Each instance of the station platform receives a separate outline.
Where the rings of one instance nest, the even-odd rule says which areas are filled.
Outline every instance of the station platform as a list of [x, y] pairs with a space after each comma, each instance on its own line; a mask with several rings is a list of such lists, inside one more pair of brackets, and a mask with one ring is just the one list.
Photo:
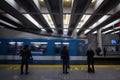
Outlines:
[[26, 74], [21, 75], [20, 72], [20, 64], [0, 64], [0, 79], [3, 80], [120, 80], [120, 65], [95, 65], [95, 73], [88, 73], [87, 70], [87, 65], [71, 65], [69, 71], [68, 69], [69, 73], [67, 74], [63, 74], [62, 71], [62, 65], [32, 65], [34, 64], [29, 65], [29, 74], [25, 75]]

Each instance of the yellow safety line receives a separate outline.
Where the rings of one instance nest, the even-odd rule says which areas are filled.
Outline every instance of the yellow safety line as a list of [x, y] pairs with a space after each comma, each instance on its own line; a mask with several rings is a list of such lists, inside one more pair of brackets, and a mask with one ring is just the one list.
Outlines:
[[[62, 65], [43, 65], [39, 64], [41, 65], [37, 64], [30, 64], [29, 66], [32, 68], [62, 68]], [[120, 68], [120, 65], [95, 65], [95, 68]], [[0, 67], [20, 67], [20, 64], [0, 64]], [[87, 65], [70, 65], [71, 68], [77, 68], [75, 67], [80, 68], [87, 68]]]

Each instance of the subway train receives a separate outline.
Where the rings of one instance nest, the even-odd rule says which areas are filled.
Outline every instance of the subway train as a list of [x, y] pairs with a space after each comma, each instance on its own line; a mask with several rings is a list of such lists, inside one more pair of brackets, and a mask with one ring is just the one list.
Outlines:
[[29, 45], [30, 47], [33, 58], [33, 64], [59, 64], [61, 63], [61, 59], [60, 54], [61, 56], [61, 51], [64, 45], [67, 45], [68, 47], [70, 58], [70, 63], [73, 64], [86, 64], [86, 58], [87, 44], [86, 40], [82, 39], [78, 39], [62, 38], [53, 38], [55, 39], [51, 38], [13, 38], [15, 39], [11, 38], [1, 38], [0, 41], [0, 63], [6, 64], [5, 63], [13, 64], [16, 63], [14, 64], [20, 63], [21, 57], [19, 55], [20, 50], [26, 45]]

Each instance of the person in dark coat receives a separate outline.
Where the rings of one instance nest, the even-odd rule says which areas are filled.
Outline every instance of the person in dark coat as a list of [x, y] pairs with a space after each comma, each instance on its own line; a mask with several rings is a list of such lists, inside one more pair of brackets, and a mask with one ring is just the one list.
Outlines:
[[96, 50], [97, 55], [100, 56], [101, 48], [98, 47]]
[[67, 45], [65, 45], [62, 50], [61, 54], [61, 58], [63, 62], [63, 74], [67, 74], [69, 72], [67, 71], [69, 60], [69, 54], [68, 50]]
[[105, 46], [103, 49], [104, 56], [106, 56], [106, 51], [107, 53]]
[[20, 52], [20, 56], [22, 57], [21, 62], [21, 74], [23, 74], [24, 73], [23, 70], [24, 64], [25, 66], [25, 74], [28, 74], [28, 68], [29, 60], [32, 59], [32, 55], [30, 50], [29, 45], [25, 45], [25, 46]]
[[[88, 48], [87, 53], [87, 58], [88, 68], [88, 72], [94, 72], [94, 51], [90, 48]], [[92, 65], [92, 68], [89, 66]]]

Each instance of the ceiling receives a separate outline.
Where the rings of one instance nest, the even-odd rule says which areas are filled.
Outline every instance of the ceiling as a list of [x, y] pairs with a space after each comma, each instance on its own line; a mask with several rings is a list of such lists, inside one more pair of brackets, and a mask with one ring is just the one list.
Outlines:
[[112, 34], [119, 33], [120, 29], [120, 27], [118, 27], [118, 24], [120, 24], [120, 0], [0, 0], [0, 27], [5, 28], [21, 31], [27, 32], [39, 35], [51, 36], [62, 37], [68, 37], [79, 36], [82, 34], [86, 34], [86, 35], [90, 33], [96, 34], [98, 30], [102, 30], [102, 34]]

